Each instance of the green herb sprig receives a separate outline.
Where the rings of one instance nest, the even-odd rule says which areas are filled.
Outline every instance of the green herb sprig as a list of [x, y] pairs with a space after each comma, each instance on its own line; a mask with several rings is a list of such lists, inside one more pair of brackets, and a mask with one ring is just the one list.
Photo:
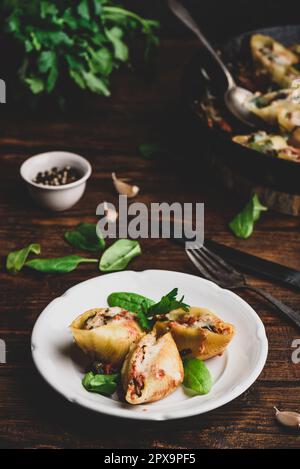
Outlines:
[[73, 81], [79, 88], [106, 96], [110, 96], [110, 74], [122, 64], [129, 61], [129, 43], [138, 33], [146, 39], [145, 53], [148, 57], [151, 47], [158, 44], [156, 32], [159, 25], [157, 21], [146, 19], [135, 13], [114, 4], [113, 0], [42, 0], [31, 2], [16, 2], [12, 0], [7, 0], [4, 7], [8, 15], [6, 22], [6, 31], [12, 38], [23, 46], [23, 56], [18, 75], [22, 83], [31, 90], [32, 94], [52, 94], [61, 95], [66, 80]]
[[107, 300], [109, 306], [119, 306], [137, 314], [136, 316], [142, 328], [148, 331], [152, 328], [157, 316], [162, 316], [175, 309], [181, 308], [185, 311], [189, 311], [189, 305], [183, 302], [184, 296], [178, 300], [176, 298], [178, 294], [178, 288], [175, 288], [166, 295], [162, 297], [160, 301], [156, 303], [150, 299], [134, 293], [126, 292], [117, 292], [110, 294]]

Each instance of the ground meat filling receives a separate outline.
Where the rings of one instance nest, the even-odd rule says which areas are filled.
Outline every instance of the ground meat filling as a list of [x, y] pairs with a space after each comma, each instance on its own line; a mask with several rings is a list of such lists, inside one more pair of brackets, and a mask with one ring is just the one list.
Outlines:
[[199, 328], [207, 330], [214, 333], [221, 334], [227, 334], [229, 331], [229, 329], [223, 325], [222, 321], [215, 320], [210, 317], [185, 316], [182, 318], [174, 322], [176, 322], [181, 325], [185, 325], [188, 327]]
[[130, 320], [134, 319], [134, 314], [128, 311], [124, 310], [120, 308], [105, 308], [107, 309], [102, 309], [94, 314], [94, 315], [88, 318], [85, 323], [83, 329], [88, 330], [94, 329], [103, 326], [107, 325], [109, 322], [124, 319]]

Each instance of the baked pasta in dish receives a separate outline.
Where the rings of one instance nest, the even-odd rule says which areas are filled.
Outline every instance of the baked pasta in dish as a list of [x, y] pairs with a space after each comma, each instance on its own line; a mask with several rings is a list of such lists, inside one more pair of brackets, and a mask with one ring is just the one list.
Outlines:
[[188, 312], [181, 309], [172, 311], [166, 315], [165, 320], [157, 321], [155, 325], [155, 329], [159, 335], [169, 331], [172, 335], [180, 352], [184, 351], [188, 354], [190, 354], [199, 359], [206, 360], [215, 356], [221, 355], [234, 336], [235, 330], [233, 325], [223, 321], [210, 311], [204, 308], [194, 307], [190, 307]]
[[273, 83], [283, 88], [290, 87], [295, 79], [299, 76], [299, 71], [293, 66], [299, 62], [299, 58], [295, 53], [278, 42], [271, 37], [259, 34], [254, 34], [250, 40], [250, 45], [256, 73], [258, 75], [263, 75]]
[[293, 162], [300, 163], [299, 153], [300, 141], [300, 45], [284, 46], [270, 36], [255, 34], [249, 38], [251, 60], [244, 63], [237, 62], [235, 72], [238, 83], [252, 91], [255, 95], [246, 104], [251, 112], [258, 116], [261, 122], [261, 127], [258, 120], [257, 130], [250, 135], [240, 135], [234, 130], [236, 124], [222, 103], [208, 90], [200, 103], [201, 112], [209, 128], [216, 128], [231, 135], [232, 140], [237, 143], [263, 153], [269, 156], [288, 160]]
[[96, 360], [110, 364], [115, 367], [121, 366], [125, 357], [129, 350], [130, 346], [141, 338], [144, 333], [136, 321], [135, 314], [118, 307], [98, 308], [89, 310], [82, 314], [73, 321], [70, 327], [75, 341], [82, 351], [88, 355], [92, 360]]
[[248, 135], [241, 135], [233, 137], [233, 141], [242, 145], [249, 148], [271, 156], [296, 162], [300, 162], [300, 148], [297, 148], [294, 146], [289, 145], [287, 139], [282, 136], [269, 134], [263, 131], [259, 131]]
[[123, 365], [121, 374], [123, 387], [126, 401], [131, 404], [138, 404], [157, 401], [165, 397], [174, 391], [183, 381], [184, 376], [182, 361], [175, 343], [170, 332], [158, 337], [152, 332], [146, 335], [136, 344], [132, 345]]

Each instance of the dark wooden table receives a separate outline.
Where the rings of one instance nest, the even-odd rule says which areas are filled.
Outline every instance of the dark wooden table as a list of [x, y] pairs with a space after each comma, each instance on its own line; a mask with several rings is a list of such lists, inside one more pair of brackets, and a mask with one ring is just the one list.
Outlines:
[[[5, 257], [8, 252], [32, 242], [41, 242], [44, 256], [59, 256], [72, 251], [63, 241], [64, 230], [82, 221], [96, 221], [95, 212], [97, 204], [104, 200], [117, 202], [111, 181], [111, 172], [116, 171], [120, 176], [129, 177], [142, 188], [136, 200], [148, 203], [155, 201], [205, 202], [205, 230], [206, 236], [257, 255], [300, 269], [300, 252], [299, 219], [267, 213], [257, 225], [253, 235], [248, 241], [236, 240], [227, 228], [228, 221], [240, 208], [243, 201], [219, 188], [207, 170], [200, 163], [196, 172], [190, 145], [178, 147], [182, 161], [162, 158], [145, 161], [139, 154], [137, 148], [140, 143], [159, 140], [166, 132], [177, 138], [181, 127], [178, 101], [182, 68], [194, 51], [194, 40], [166, 39], [162, 42], [157, 61], [157, 76], [150, 82], [137, 75], [124, 71], [115, 75], [112, 99], [96, 99], [90, 112], [71, 116], [25, 117], [16, 115], [2, 119], [1, 125], [0, 154], [1, 288], [0, 339], [5, 340], [7, 347], [7, 364], [0, 364], [0, 445], [4, 447], [57, 448], [295, 448], [300, 446], [300, 432], [289, 431], [275, 423], [273, 406], [300, 412], [300, 364], [292, 364], [292, 340], [300, 337], [300, 332], [278, 316], [275, 310], [252, 294], [242, 293], [243, 298], [255, 308], [265, 325], [269, 342], [269, 356], [265, 367], [257, 382], [241, 396], [225, 406], [207, 414], [177, 421], [157, 423], [137, 423], [93, 414], [70, 404], [48, 387], [39, 376], [32, 362], [30, 350], [30, 334], [38, 315], [51, 300], [76, 283], [94, 277], [98, 273], [93, 265], [82, 266], [72, 273], [64, 275], [41, 275], [25, 270], [15, 277], [5, 272]], [[33, 205], [20, 182], [18, 173], [20, 164], [31, 154], [54, 149], [63, 149], [80, 153], [89, 159], [94, 169], [83, 198], [72, 210], [62, 213], [50, 214]], [[195, 273], [182, 248], [167, 240], [142, 240], [143, 255], [132, 262], [131, 268], [138, 270], [149, 268], [166, 269]], [[258, 278], [249, 277], [250, 283], [264, 288], [298, 310], [300, 294]], [[173, 128], [174, 115], [178, 120]], [[186, 137], [182, 129], [182, 141]]]

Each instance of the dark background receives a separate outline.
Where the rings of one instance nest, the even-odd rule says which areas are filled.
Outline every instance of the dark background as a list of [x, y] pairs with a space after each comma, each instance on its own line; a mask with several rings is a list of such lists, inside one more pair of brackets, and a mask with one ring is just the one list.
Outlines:
[[[282, 24], [295, 24], [300, 22], [300, 4], [295, 0], [187, 0], [183, 0], [184, 5], [192, 12], [194, 17], [211, 40], [219, 41], [240, 33], [257, 28]], [[166, 0], [130, 0], [125, 3], [135, 9], [156, 18], [160, 18], [162, 23], [162, 34], [173, 32], [174, 35], [183, 35], [187, 36], [191, 35], [168, 11]]]

